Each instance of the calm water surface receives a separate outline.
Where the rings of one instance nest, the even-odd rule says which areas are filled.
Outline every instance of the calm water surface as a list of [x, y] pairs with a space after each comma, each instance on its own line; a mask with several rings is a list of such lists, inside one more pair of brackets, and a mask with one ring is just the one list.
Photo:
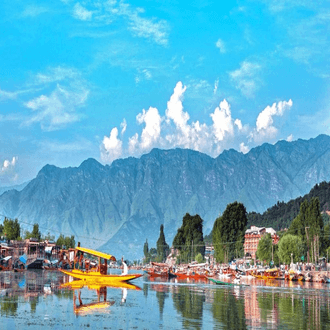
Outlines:
[[61, 288], [62, 284], [68, 282], [70, 278], [56, 271], [27, 271], [22, 273], [0, 272], [0, 310], [1, 316], [0, 329], [42, 329], [46, 328], [57, 329], [330, 329], [330, 309], [329, 284], [309, 283], [301, 284], [295, 283], [255, 281], [246, 282], [249, 286], [226, 287], [208, 283], [168, 282], [158, 278], [151, 282], [146, 276], [132, 282], [136, 285], [128, 288], [101, 287]]

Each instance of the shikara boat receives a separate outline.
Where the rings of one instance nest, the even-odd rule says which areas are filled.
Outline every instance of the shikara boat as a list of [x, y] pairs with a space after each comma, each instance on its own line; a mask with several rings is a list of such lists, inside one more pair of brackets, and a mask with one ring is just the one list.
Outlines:
[[[81, 280], [90, 281], [105, 285], [114, 283], [119, 282], [126, 282], [142, 276], [144, 274], [129, 274], [125, 271], [122, 275], [116, 274], [107, 275], [107, 261], [109, 260], [116, 261], [116, 258], [114, 256], [97, 251], [91, 249], [85, 248], [78, 246], [75, 250], [75, 256], [74, 269], [68, 270], [60, 269], [65, 274]], [[82, 268], [82, 262], [84, 253], [98, 258], [98, 266], [95, 270], [94, 268], [90, 270], [86, 266], [85, 270], [81, 269], [77, 269], [78, 267]], [[101, 263], [103, 258], [104, 263]]]
[[282, 279], [281, 275], [280, 274], [280, 270], [276, 268], [271, 268], [273, 269], [266, 269], [263, 273], [262, 278], [266, 280], [275, 279]]
[[226, 282], [222, 281], [214, 278], [208, 277], [207, 278], [207, 279], [214, 283], [218, 285], [231, 286], [250, 286], [247, 284], [238, 283]]
[[185, 272], [177, 272], [175, 273], [174, 273], [178, 279], [194, 279], [196, 280], [201, 279], [205, 279], [207, 278], [205, 274], [201, 274], [194, 272], [189, 273]]
[[286, 274], [285, 272], [285, 280], [292, 281], [297, 281], [298, 279], [297, 273], [294, 271], [290, 269]]

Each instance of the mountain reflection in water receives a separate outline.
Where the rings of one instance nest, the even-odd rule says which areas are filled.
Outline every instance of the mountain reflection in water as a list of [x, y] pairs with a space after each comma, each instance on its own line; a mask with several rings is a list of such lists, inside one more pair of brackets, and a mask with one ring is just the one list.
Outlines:
[[330, 328], [330, 308], [329, 285], [318, 283], [287, 283], [280, 281], [267, 282], [263, 281], [251, 281], [249, 286], [239, 287], [220, 286], [209, 282], [193, 283], [160, 280], [149, 281], [148, 277], [142, 277], [129, 284], [123, 284], [116, 287], [102, 286], [75, 280], [56, 271], [27, 271], [22, 273], [0, 272], [0, 303], [1, 329], [28, 329], [51, 328], [59, 329], [68, 328], [78, 329], [91, 327], [95, 329], [204, 329], [319, 329]]

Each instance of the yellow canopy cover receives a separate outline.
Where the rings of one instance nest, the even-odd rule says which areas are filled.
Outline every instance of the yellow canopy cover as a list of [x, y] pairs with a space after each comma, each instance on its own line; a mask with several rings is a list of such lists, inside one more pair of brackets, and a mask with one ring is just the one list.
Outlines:
[[76, 247], [76, 250], [79, 251], [93, 255], [99, 257], [109, 260], [116, 261], [116, 258], [114, 256], [104, 253], [94, 250], [82, 247]]

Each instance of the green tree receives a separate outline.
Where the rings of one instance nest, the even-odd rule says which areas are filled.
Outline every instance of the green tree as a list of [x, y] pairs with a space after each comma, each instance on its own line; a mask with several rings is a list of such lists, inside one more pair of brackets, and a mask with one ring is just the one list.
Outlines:
[[39, 225], [34, 223], [32, 232], [26, 231], [25, 234], [25, 239], [36, 238], [39, 242], [41, 238], [41, 234], [39, 230]]
[[56, 245], [61, 246], [59, 247], [65, 246], [66, 249], [71, 248], [75, 248], [75, 240], [73, 235], [70, 237], [64, 237], [63, 233], [62, 235], [61, 233], [60, 235], [56, 242]]
[[173, 241], [173, 247], [179, 251], [179, 262], [191, 262], [194, 257], [199, 253], [201, 253], [203, 257], [205, 254], [205, 244], [203, 238], [203, 221], [201, 217], [197, 214], [192, 217], [188, 212], [183, 218], [182, 226], [178, 229], [177, 233]]
[[324, 253], [327, 247], [328, 242], [324, 234], [324, 225], [322, 215], [321, 215], [319, 199], [318, 197], [312, 197], [310, 203], [306, 198], [301, 204], [299, 213], [294, 219], [289, 227], [288, 234], [299, 236], [302, 240], [304, 248], [303, 250], [303, 254], [306, 258], [308, 250], [312, 261], [315, 261], [319, 255], [320, 251]]
[[281, 261], [285, 263], [286, 264], [290, 264], [291, 262], [291, 253], [292, 255], [293, 262], [297, 262], [301, 261], [301, 257], [303, 254], [304, 249], [303, 246], [303, 242], [301, 238], [301, 237], [289, 234], [287, 234], [281, 238], [278, 244], [278, 255]]
[[266, 261], [268, 264], [272, 258], [272, 239], [270, 234], [268, 233], [264, 235], [263, 235], [259, 241], [257, 250], [256, 255], [257, 253], [257, 258], [262, 261]]
[[39, 224], [34, 224], [33, 227], [32, 235], [33, 235], [32, 237], [37, 239], [39, 242], [41, 238], [41, 234], [39, 230]]
[[44, 240], [53, 241], [55, 241], [55, 236], [50, 234], [49, 231], [46, 236], [45, 235]]
[[200, 253], [198, 253], [195, 258], [195, 261], [199, 262], [197, 263], [202, 263], [204, 259], [203, 258], [202, 254]]
[[157, 241], [157, 261], [161, 262], [165, 261], [166, 258], [169, 250], [169, 246], [166, 242], [164, 232], [164, 228], [163, 224], [161, 224], [160, 229], [160, 235], [158, 240]]
[[3, 234], [3, 232], [4, 228], [2, 224], [0, 224], [0, 236], [4, 235]]
[[246, 229], [247, 221], [247, 215], [245, 207], [242, 203], [234, 202], [235, 203], [228, 204], [222, 216], [216, 219], [213, 229], [213, 243], [215, 251], [215, 257], [218, 262], [227, 262], [231, 260], [236, 257], [242, 257], [244, 254], [244, 237]]
[[19, 224], [17, 219], [13, 220], [11, 219], [5, 218], [3, 224], [3, 228], [4, 226], [3, 232], [5, 236], [8, 240], [15, 240], [20, 239], [20, 224]]

